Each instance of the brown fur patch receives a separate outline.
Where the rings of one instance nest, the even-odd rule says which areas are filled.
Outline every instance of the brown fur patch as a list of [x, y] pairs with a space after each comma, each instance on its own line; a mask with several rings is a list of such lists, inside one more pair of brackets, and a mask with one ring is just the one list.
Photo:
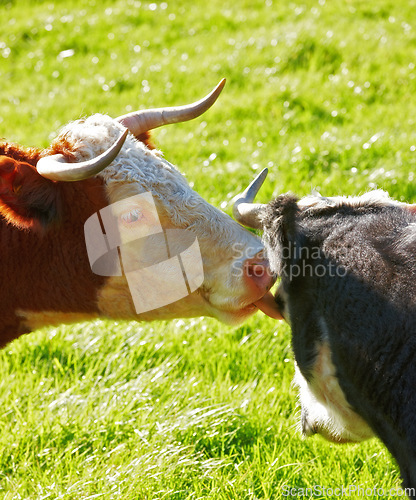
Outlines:
[[151, 138], [151, 134], [148, 130], [147, 132], [145, 132], [136, 137], [137, 139], [138, 140], [147, 146], [150, 150], [156, 149], [156, 148]]
[[28, 163], [32, 165], [35, 165], [41, 156], [44, 151], [43, 149], [31, 147], [24, 147], [20, 145], [14, 143], [4, 142], [0, 142], [0, 155], [4, 155], [14, 159], [18, 161], [23, 161]]
[[[4, 217], [0, 217], [0, 236], [1, 246], [0, 281], [2, 285], [0, 293], [0, 346], [28, 330], [22, 318], [18, 316], [17, 311], [29, 311], [42, 314], [45, 310], [49, 313], [79, 314], [83, 315], [98, 314], [97, 297], [107, 278], [92, 274], [85, 245], [84, 224], [88, 217], [108, 204], [105, 187], [99, 177], [87, 180], [69, 183], [47, 181], [47, 193], [59, 203], [59, 218], [52, 224], [46, 225], [42, 231], [35, 231], [28, 223], [25, 230], [20, 229], [13, 224], [19, 219], [9, 213], [9, 224]], [[42, 153], [41, 150], [26, 149], [3, 144], [0, 151], [11, 153], [12, 158], [27, 162], [26, 170], [42, 184], [46, 179], [41, 178], [32, 167]], [[39, 196], [38, 185], [27, 183], [25, 193], [35, 199]]]
[[74, 150], [74, 146], [72, 142], [68, 140], [66, 136], [60, 136], [53, 141], [51, 146], [43, 151], [42, 156], [46, 156], [58, 154], [62, 154], [69, 162], [75, 161], [75, 156], [73, 150]]

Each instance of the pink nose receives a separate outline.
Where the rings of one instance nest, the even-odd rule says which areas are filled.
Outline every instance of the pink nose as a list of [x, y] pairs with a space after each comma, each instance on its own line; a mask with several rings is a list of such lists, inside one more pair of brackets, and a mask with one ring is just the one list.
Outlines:
[[254, 257], [246, 260], [244, 263], [244, 277], [247, 284], [253, 294], [258, 293], [260, 298], [265, 292], [269, 290], [275, 282], [276, 278], [271, 271], [268, 260], [261, 257]]

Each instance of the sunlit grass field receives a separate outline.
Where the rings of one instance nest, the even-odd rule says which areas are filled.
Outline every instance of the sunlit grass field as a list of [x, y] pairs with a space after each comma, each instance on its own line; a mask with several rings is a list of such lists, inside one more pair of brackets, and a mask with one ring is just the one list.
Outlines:
[[[258, 199], [264, 203], [280, 192], [293, 191], [302, 196], [315, 189], [326, 195], [359, 194], [379, 186], [401, 201], [416, 202], [415, 166], [416, 162], [416, 43], [414, 1], [311, 1], [242, 0], [237, 2], [187, 0], [147, 1], [30, 1], [0, 1], [0, 136], [26, 145], [46, 146], [66, 122], [99, 111], [115, 117], [137, 108], [184, 104], [203, 96], [224, 76], [228, 82], [217, 104], [201, 119], [155, 131], [154, 138], [166, 157], [183, 171], [195, 189], [208, 201], [230, 213], [230, 200], [262, 168], [269, 165], [270, 175]], [[258, 314], [240, 327], [229, 327], [207, 318], [145, 324], [102, 321], [48, 328], [15, 341], [0, 352], [0, 499], [272, 499], [284, 497], [288, 488], [365, 486], [389, 489], [401, 486], [396, 465], [377, 439], [358, 445], [335, 446], [317, 437], [302, 441], [297, 428], [298, 414], [296, 391], [291, 385], [293, 370], [289, 327]], [[0, 283], [6, 289], [14, 283]]]

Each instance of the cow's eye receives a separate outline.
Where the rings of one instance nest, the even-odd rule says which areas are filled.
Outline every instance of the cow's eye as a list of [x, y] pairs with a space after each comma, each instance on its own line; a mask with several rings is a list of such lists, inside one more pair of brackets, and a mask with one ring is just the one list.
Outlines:
[[123, 223], [127, 225], [130, 224], [137, 222], [141, 219], [143, 215], [141, 210], [138, 208], [136, 208], [128, 212], [123, 213], [120, 217]]

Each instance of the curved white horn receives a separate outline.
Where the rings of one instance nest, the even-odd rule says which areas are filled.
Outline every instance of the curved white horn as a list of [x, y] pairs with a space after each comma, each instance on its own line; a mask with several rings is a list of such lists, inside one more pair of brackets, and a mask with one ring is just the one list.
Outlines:
[[234, 218], [240, 223], [248, 227], [255, 229], [261, 229], [262, 227], [260, 216], [262, 210], [265, 206], [264, 204], [254, 203], [253, 202], [268, 173], [268, 169], [266, 168], [261, 171], [245, 190], [244, 192], [234, 198], [233, 213]]
[[77, 181], [89, 178], [99, 173], [111, 163], [116, 157], [121, 149], [128, 134], [127, 128], [114, 144], [106, 151], [97, 157], [90, 160], [78, 163], [68, 163], [64, 156], [60, 154], [53, 155], [44, 157], [39, 160], [36, 166], [38, 173], [44, 177], [54, 181]]
[[217, 99], [225, 84], [226, 80], [222, 79], [212, 92], [202, 99], [192, 104], [176, 107], [158, 108], [133, 112], [119, 117], [115, 119], [125, 126], [136, 137], [145, 132], [163, 125], [191, 120], [201, 115], [211, 107]]

